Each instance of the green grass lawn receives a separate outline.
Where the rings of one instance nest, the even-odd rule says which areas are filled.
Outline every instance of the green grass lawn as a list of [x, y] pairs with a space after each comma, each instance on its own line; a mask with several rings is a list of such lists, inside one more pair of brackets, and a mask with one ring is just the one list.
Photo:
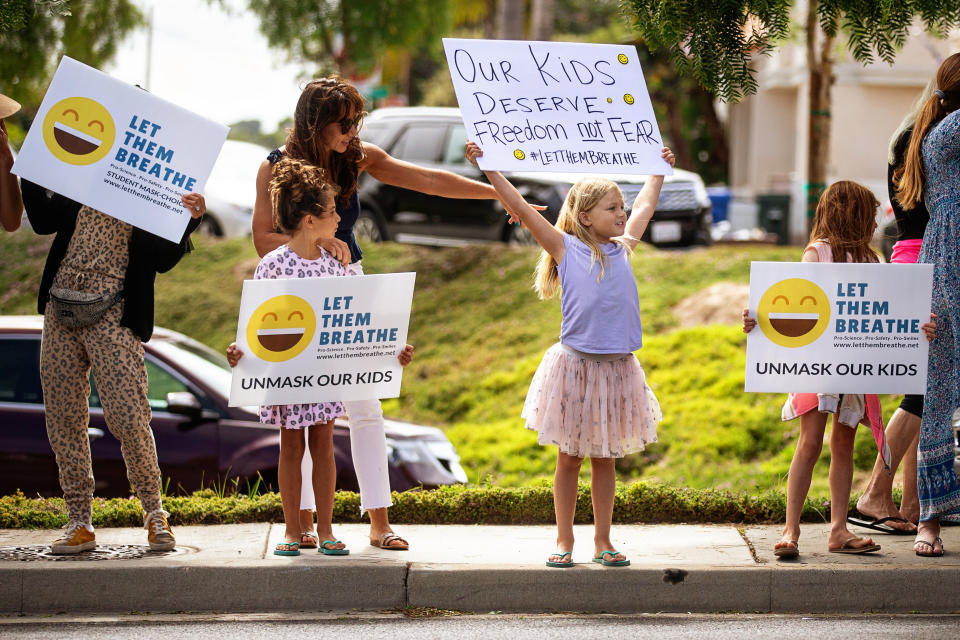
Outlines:
[[[396, 419], [443, 427], [458, 449], [472, 482], [508, 487], [535, 486], [552, 477], [555, 449], [537, 446], [535, 434], [523, 429], [519, 415], [528, 384], [544, 350], [558, 338], [560, 320], [559, 301], [540, 302], [531, 288], [536, 250], [489, 245], [454, 248], [430, 248], [388, 243], [369, 248], [363, 263], [367, 273], [416, 271], [417, 277], [409, 341], [416, 346], [416, 359], [404, 376], [402, 398], [384, 402], [385, 412]], [[642, 245], [633, 258], [646, 340], [638, 355], [665, 413], [658, 441], [642, 453], [617, 461], [621, 480], [646, 479], [695, 488], [756, 492], [783, 487], [797, 433], [798, 421], [782, 423], [779, 416], [784, 394], [744, 394], [745, 338], [738, 325], [679, 328], [671, 308], [685, 298], [718, 281], [747, 283], [750, 261], [797, 260], [798, 247], [723, 246], [687, 251], [659, 251]], [[181, 331], [221, 351], [234, 338], [242, 280], [251, 277], [257, 260], [251, 241], [204, 241], [171, 272], [157, 277], [156, 324]], [[49, 240], [24, 229], [3, 238], [3, 260], [0, 266], [0, 314], [35, 313], [35, 297]], [[855, 459], [859, 477], [869, 473], [876, 451], [868, 429], [859, 430]], [[811, 495], [827, 495], [827, 446], [815, 473]], [[884, 416], [888, 416], [898, 399], [884, 398]]]

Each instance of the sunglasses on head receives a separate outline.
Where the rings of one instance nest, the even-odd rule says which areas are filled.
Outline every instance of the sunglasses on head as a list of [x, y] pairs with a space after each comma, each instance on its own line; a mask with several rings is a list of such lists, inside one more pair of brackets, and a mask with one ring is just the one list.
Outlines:
[[354, 126], [358, 131], [361, 127], [363, 119], [363, 113], [353, 118], [345, 118], [338, 121], [342, 134], [347, 134]]

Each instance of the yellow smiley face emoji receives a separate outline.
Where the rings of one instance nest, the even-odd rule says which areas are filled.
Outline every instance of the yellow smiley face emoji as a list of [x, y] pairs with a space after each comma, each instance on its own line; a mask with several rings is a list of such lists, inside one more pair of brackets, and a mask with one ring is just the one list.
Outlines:
[[617, 56], [618, 61], [622, 64], [627, 64], [629, 60], [628, 57], [624, 54], [622, 53]]
[[515, 149], [513, 153], [514, 157], [519, 160], [524, 160], [525, 158], [525, 153], [520, 149]]
[[112, 148], [115, 137], [115, 126], [111, 114], [99, 103], [87, 97], [70, 97], [57, 102], [47, 113], [44, 118], [42, 130], [44, 142], [53, 155], [63, 162], [74, 165], [87, 165], [95, 163], [107, 155]]
[[625, 103], [629, 105], [630, 105], [634, 104], [635, 100], [633, 96], [630, 94], [624, 94], [623, 98]]
[[271, 362], [282, 362], [293, 358], [303, 352], [313, 337], [316, 326], [315, 312], [307, 301], [295, 295], [282, 295], [268, 299], [255, 310], [248, 322], [246, 334], [247, 342], [253, 353], [263, 360]]
[[766, 337], [779, 346], [794, 348], [805, 346], [812, 343], [820, 337], [828, 326], [830, 318], [830, 304], [826, 294], [816, 283], [800, 278], [792, 278], [775, 283], [762, 295], [758, 305], [757, 316], [758, 324]]

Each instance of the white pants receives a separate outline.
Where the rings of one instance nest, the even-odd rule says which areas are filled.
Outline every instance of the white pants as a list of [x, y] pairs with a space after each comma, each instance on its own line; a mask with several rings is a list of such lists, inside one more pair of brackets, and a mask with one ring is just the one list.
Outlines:
[[[349, 420], [352, 458], [360, 490], [361, 500], [361, 513], [369, 509], [385, 508], [392, 505], [387, 462], [387, 454], [384, 424], [380, 400], [359, 400], [344, 402]], [[315, 498], [312, 483], [312, 474], [313, 462], [307, 447], [302, 460], [301, 471], [302, 477], [301, 510], [315, 509]]]
[[[387, 459], [384, 421], [380, 400], [357, 400], [343, 403], [349, 419], [352, 459], [360, 490], [361, 500], [361, 513], [371, 509], [386, 508], [392, 505]], [[315, 506], [315, 497], [312, 484], [312, 473], [313, 463], [307, 446], [301, 464], [302, 481], [301, 502], [301, 510], [313, 510]], [[363, 275], [362, 265], [359, 261], [348, 266], [353, 275]]]

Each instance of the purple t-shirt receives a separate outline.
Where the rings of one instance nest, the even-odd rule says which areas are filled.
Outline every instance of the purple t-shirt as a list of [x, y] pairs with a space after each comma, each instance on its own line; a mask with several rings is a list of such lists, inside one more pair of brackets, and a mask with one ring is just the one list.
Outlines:
[[627, 250], [620, 245], [612, 243], [600, 245], [607, 257], [603, 278], [597, 282], [601, 264], [594, 260], [590, 247], [572, 235], [564, 233], [565, 254], [558, 267], [561, 290], [561, 305], [562, 317], [560, 341], [578, 351], [601, 354], [633, 352], [642, 346], [642, 336], [638, 293]]

